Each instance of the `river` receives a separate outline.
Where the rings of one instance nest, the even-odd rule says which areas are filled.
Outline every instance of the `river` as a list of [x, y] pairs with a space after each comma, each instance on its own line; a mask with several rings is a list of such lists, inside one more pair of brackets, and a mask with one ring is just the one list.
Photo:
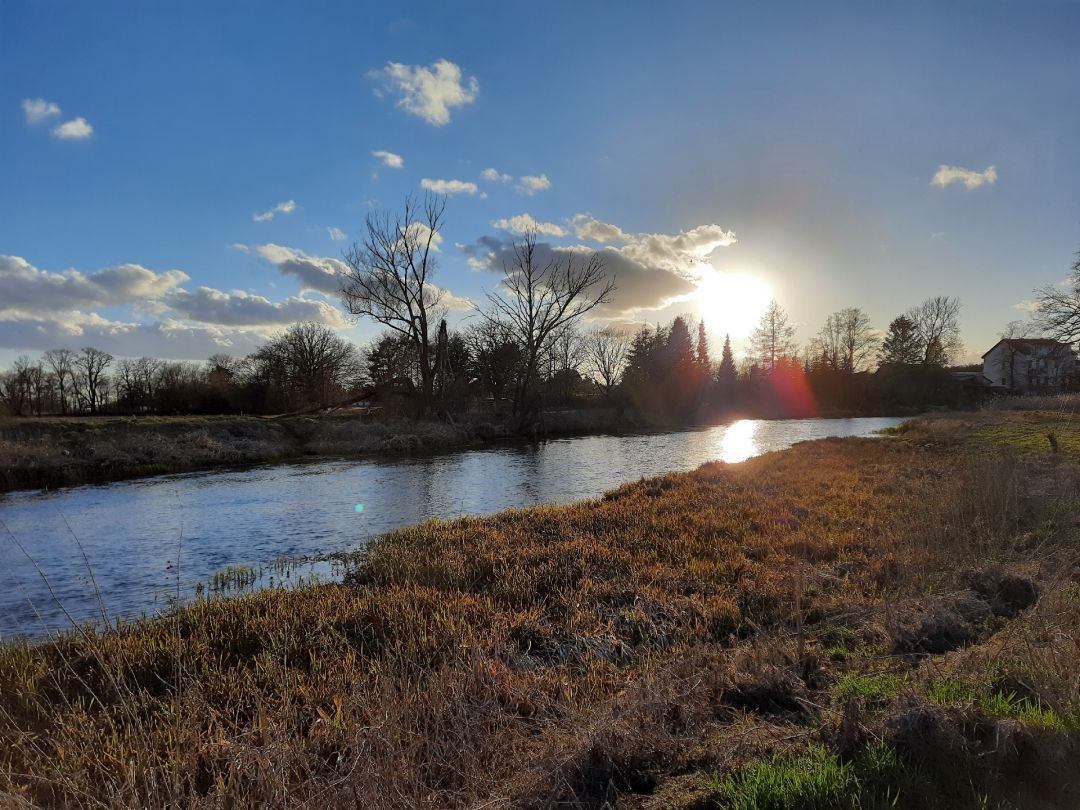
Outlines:
[[897, 418], [855, 418], [851, 419], [743, 420], [727, 425], [671, 432], [562, 438], [539, 445], [504, 444], [426, 457], [318, 460], [245, 469], [172, 475], [48, 492], [26, 491], [0, 495], [0, 563], [4, 586], [0, 591], [0, 637], [31, 636], [108, 616], [135, 617], [160, 611], [178, 597], [188, 599], [201, 590], [229, 591], [231, 586], [291, 585], [314, 578], [332, 578], [338, 570], [327, 556], [354, 550], [387, 531], [429, 519], [493, 513], [510, 507], [588, 499], [626, 482], [669, 471], [692, 469], [711, 459], [734, 463], [805, 440], [836, 436], [868, 436], [903, 421]]

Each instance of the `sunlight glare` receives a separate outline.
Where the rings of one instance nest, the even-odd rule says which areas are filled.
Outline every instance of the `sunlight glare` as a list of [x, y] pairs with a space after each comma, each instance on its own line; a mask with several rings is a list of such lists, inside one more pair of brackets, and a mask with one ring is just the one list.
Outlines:
[[718, 271], [710, 266], [704, 270], [694, 294], [700, 315], [705, 321], [710, 332], [717, 334], [727, 333], [734, 339], [743, 339], [750, 336], [773, 297], [773, 293], [767, 284], [756, 276], [744, 273]]
[[725, 429], [721, 440], [720, 455], [721, 460], [728, 463], [739, 463], [755, 455], [759, 451], [754, 437], [758, 426], [758, 421], [745, 419], [734, 422]]

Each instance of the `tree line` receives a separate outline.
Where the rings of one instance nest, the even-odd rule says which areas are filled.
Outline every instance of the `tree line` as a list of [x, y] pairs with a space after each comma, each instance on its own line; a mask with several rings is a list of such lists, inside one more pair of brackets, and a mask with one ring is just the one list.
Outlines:
[[[771, 301], [750, 339], [749, 352], [737, 360], [726, 335], [717, 361], [712, 358], [705, 324], [683, 316], [631, 332], [616, 327], [586, 328], [587, 315], [611, 299], [618, 280], [605, 273], [602, 254], [543, 250], [533, 231], [513, 241], [499, 282], [465, 328], [450, 330], [446, 322], [445, 292], [433, 283], [446, 198], [428, 194], [419, 203], [408, 197], [400, 212], [368, 215], [365, 238], [345, 251], [340, 297], [344, 311], [382, 326], [385, 330], [363, 350], [319, 323], [296, 323], [244, 358], [216, 354], [203, 363], [116, 358], [94, 347], [49, 350], [36, 360], [24, 356], [0, 376], [0, 403], [17, 415], [125, 413], [277, 413], [331, 406], [376, 390], [402, 393], [410, 414], [448, 415], [485, 402], [511, 413], [522, 430], [534, 429], [547, 407], [598, 402], [642, 413], [657, 421], [686, 421], [735, 412], [767, 414], [800, 413], [808, 408], [870, 411], [954, 403], [959, 389], [944, 369], [960, 355], [959, 299], [938, 295], [895, 317], [881, 333], [862, 309], [853, 306], [833, 312], [804, 346], [795, 344], [795, 329], [781, 304]], [[1080, 338], [1080, 258], [1069, 289], [1054, 287], [1037, 290], [1036, 320], [1047, 334], [1072, 342]]]

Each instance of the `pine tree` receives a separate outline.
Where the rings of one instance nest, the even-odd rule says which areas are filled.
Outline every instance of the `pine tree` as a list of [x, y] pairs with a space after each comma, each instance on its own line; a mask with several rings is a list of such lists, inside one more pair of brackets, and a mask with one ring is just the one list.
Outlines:
[[690, 332], [685, 319], [681, 316], [677, 316], [672, 323], [666, 339], [667, 361], [672, 366], [683, 360], [694, 361], [694, 352]]
[[697, 349], [697, 362], [706, 369], [710, 368], [711, 363], [708, 346], [708, 342], [704, 322], [702, 319], [698, 324]]
[[881, 366], [896, 365], [915, 365], [921, 363], [924, 357], [924, 347], [915, 322], [904, 314], [893, 319], [889, 327], [880, 349], [879, 357]]
[[771, 372], [781, 360], [793, 356], [796, 350], [794, 339], [795, 328], [788, 323], [788, 315], [775, 299], [768, 306], [751, 338], [755, 362], [766, 373]]
[[721, 360], [717, 370], [717, 381], [723, 385], [728, 386], [733, 385], [737, 376], [737, 372], [733, 354], [730, 342], [730, 336], [726, 334], [721, 356]]

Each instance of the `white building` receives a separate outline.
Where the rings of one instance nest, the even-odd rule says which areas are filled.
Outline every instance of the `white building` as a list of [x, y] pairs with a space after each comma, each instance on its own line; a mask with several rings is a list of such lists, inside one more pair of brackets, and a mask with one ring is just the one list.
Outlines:
[[1077, 360], [1071, 345], [1049, 339], [1034, 338], [1030, 339], [1002, 339], [983, 355], [983, 374], [995, 388], [1018, 392], [1059, 392], [1065, 389], [1073, 376]]

